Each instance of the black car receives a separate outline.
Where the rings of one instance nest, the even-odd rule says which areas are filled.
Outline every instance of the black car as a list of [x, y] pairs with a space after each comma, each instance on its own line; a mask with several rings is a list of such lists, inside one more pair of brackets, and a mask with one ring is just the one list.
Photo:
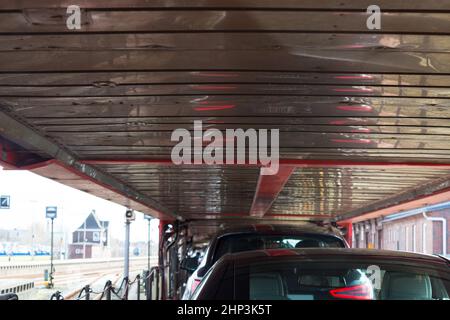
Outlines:
[[185, 300], [190, 298], [195, 289], [211, 266], [220, 258], [227, 253], [232, 253], [262, 249], [283, 249], [312, 247], [331, 248], [344, 248], [349, 246], [343, 238], [340, 230], [330, 225], [319, 225], [309, 222], [293, 226], [289, 225], [250, 225], [231, 228], [226, 229], [217, 234], [210, 243], [208, 248], [199, 266], [194, 263], [196, 259], [186, 259], [185, 263], [181, 263], [183, 268], [193, 273], [189, 278], [185, 287], [184, 293], [182, 298]]
[[193, 300], [329, 300], [335, 299], [376, 300], [449, 300], [450, 286], [450, 262], [442, 257], [393, 251], [358, 249], [277, 249], [275, 250], [263, 250], [227, 255], [223, 257], [211, 268], [192, 296]]

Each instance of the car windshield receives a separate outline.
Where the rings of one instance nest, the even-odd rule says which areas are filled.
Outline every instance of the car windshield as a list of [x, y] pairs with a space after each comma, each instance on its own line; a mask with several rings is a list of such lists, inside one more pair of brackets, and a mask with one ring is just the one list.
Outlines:
[[263, 261], [237, 268], [235, 274], [236, 291], [239, 295], [236, 299], [265, 300], [317, 300], [340, 299], [383, 300], [449, 300], [450, 279], [448, 270], [441, 270], [412, 264], [396, 263], [387, 263], [383, 261], [369, 261], [365, 260], [348, 262], [338, 261], [308, 262], [290, 261], [283, 261], [271, 262]]
[[310, 248], [341, 248], [345, 247], [344, 242], [340, 239], [334, 236], [315, 234], [309, 234], [289, 236], [285, 235], [271, 235], [249, 234], [244, 234], [240, 235], [223, 236], [218, 242], [213, 261], [214, 262], [227, 253], [234, 253], [253, 250], [274, 249]]

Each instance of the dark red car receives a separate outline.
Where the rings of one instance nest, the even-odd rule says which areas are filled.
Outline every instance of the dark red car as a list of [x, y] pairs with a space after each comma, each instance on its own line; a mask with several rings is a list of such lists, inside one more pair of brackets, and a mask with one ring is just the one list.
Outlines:
[[285, 249], [263, 250], [226, 255], [211, 268], [192, 296], [194, 300], [329, 300], [335, 299], [372, 300], [449, 300], [450, 284], [450, 262], [442, 257], [393, 251], [358, 249], [323, 249]]
[[[183, 296], [183, 300], [189, 299], [195, 289], [211, 266], [225, 254], [262, 249], [281, 249], [313, 247], [328, 248], [344, 248], [349, 246], [343, 237], [340, 230], [330, 225], [320, 225], [310, 222], [306, 222], [295, 225], [251, 225], [229, 228], [222, 231], [215, 236], [210, 243], [202, 261], [199, 266], [195, 265], [191, 267], [192, 274], [189, 278], [185, 287]], [[183, 269], [189, 269], [185, 265]]]

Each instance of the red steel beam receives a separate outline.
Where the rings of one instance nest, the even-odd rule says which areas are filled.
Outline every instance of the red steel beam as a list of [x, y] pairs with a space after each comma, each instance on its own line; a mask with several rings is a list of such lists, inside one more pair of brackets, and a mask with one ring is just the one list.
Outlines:
[[295, 166], [281, 165], [279, 167], [278, 173], [274, 175], [260, 175], [258, 181], [256, 190], [251, 209], [249, 214], [252, 216], [263, 217], [270, 208], [272, 204], [276, 199], [279, 193], [283, 188], [286, 183], [295, 169]]
[[18, 155], [14, 150], [13, 146], [5, 140], [1, 139], [0, 142], [0, 166], [1, 166], [6, 169], [15, 169], [20, 160]]
[[[450, 168], [450, 163], [440, 163], [418, 162], [382, 162], [340, 160], [317, 160], [311, 159], [307, 160], [303, 159], [280, 159], [279, 161], [280, 165], [284, 165], [298, 168], [315, 167], [325, 168], [354, 167], [378, 167], [401, 168], [414, 167], [443, 169]], [[171, 159], [91, 159], [89, 160], [80, 160], [80, 163], [92, 165], [109, 165], [132, 164], [166, 165], [174, 165]], [[242, 164], [230, 164], [224, 163], [224, 165], [245, 166], [252, 165], [248, 163]], [[186, 165], [201, 165], [206, 166], [206, 164], [193, 164], [183, 164]], [[259, 162], [257, 165], [260, 166]]]
[[67, 165], [56, 159], [52, 159], [29, 165], [25, 166], [17, 167], [18, 170], [27, 170], [32, 171], [36, 169], [43, 168], [53, 165], [56, 165], [62, 168], [68, 172], [77, 176], [84, 180], [91, 182], [95, 186], [99, 186], [119, 195], [125, 198], [128, 198], [132, 201], [136, 203], [151, 209], [153, 212], [157, 213], [157, 218], [163, 218], [167, 220], [165, 221], [170, 221], [170, 217], [167, 217], [167, 215], [151, 207], [147, 204], [139, 200], [134, 198], [130, 198], [130, 196], [114, 188], [109, 185], [97, 180], [92, 177], [77, 170], [72, 167]]
[[353, 235], [353, 231], [352, 226], [354, 225], [350, 222], [343, 223], [339, 222], [338, 222], [338, 226], [339, 225], [346, 228], [345, 239], [350, 247], [353, 247], [353, 240], [352, 242]]
[[337, 222], [341, 224], [351, 223], [355, 223], [371, 219], [374, 219], [405, 211], [411, 210], [440, 203], [445, 202], [450, 200], [450, 188], [447, 188], [428, 195], [417, 197], [415, 199], [406, 201], [398, 204], [399, 205], [390, 206], [373, 211], [362, 214], [354, 217], [348, 218], [343, 218]]
[[16, 167], [7, 162], [5, 162], [1, 160], [0, 161], [0, 167], [1, 167], [6, 170], [13, 170], [17, 169]]
[[[327, 214], [298, 214], [287, 213], [283, 214], [267, 214], [263, 217], [268, 218], [287, 218], [295, 220], [301, 220], [307, 218], [312, 218], [325, 219], [334, 218], [335, 216]], [[202, 213], [200, 214], [189, 214], [189, 218], [199, 219], [218, 218], [231, 219], [235, 217], [238, 218], [247, 218], [249, 217], [248, 213]]]
[[15, 170], [19, 169], [23, 166], [33, 163], [39, 163], [45, 160], [43, 158], [26, 150], [15, 144], [5, 139], [0, 136], [0, 166], [7, 170]]

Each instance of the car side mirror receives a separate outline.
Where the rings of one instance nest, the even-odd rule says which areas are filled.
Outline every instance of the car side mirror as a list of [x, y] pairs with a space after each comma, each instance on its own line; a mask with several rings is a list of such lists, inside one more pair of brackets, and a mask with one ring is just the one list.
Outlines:
[[181, 269], [192, 273], [193, 272], [196, 270], [199, 264], [197, 258], [187, 257], [182, 260], [180, 266]]

